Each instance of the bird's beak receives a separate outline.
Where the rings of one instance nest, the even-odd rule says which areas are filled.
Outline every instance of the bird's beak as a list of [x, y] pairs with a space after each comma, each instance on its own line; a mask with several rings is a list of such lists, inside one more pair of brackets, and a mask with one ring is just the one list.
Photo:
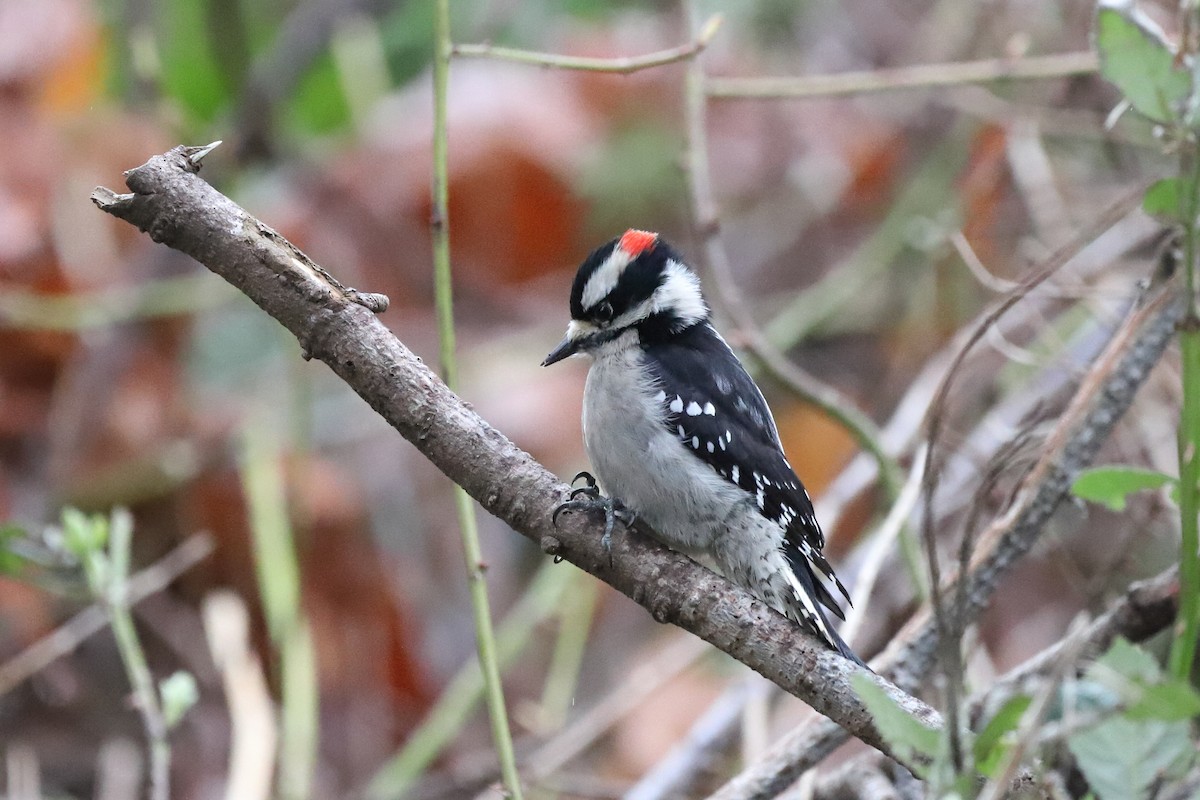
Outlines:
[[549, 366], [575, 354], [579, 350], [580, 340], [577, 338], [573, 338], [568, 331], [568, 335], [546, 356], [541, 365], [544, 367]]

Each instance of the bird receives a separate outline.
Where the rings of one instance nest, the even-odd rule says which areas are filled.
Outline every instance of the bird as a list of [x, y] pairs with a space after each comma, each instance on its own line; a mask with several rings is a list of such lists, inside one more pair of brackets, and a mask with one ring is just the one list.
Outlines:
[[831, 625], [828, 614], [846, 619], [831, 586], [849, 603], [851, 598], [822, 551], [825, 541], [809, 495], [787, 460], [773, 417], [761, 391], [713, 324], [698, 276], [673, 247], [658, 234], [632, 228], [591, 252], [577, 270], [570, 293], [570, 319], [565, 337], [541, 363], [547, 367], [574, 355], [592, 358], [584, 389], [582, 416], [584, 443], [594, 474], [580, 473], [588, 485], [574, 490], [553, 514], [601, 509], [605, 514], [604, 548], [610, 553], [614, 523], [644, 523], [661, 544], [714, 565], [724, 576], [822, 640], [827, 647], [858, 664], [864, 664]]

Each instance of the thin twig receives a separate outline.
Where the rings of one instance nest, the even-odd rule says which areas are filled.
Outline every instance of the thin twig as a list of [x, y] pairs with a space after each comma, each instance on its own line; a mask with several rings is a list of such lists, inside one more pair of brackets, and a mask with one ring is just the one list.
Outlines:
[[[59, 658], [73, 651], [84, 641], [105, 627], [108, 620], [100, 604], [94, 604], [79, 612], [63, 624], [0, 666], [0, 696], [6, 693]], [[128, 581], [127, 602], [132, 607], [163, 589], [210, 554], [214, 546], [212, 537], [206, 533], [198, 533], [191, 536], [156, 562], [133, 575]]]
[[623, 796], [628, 800], [656, 800], [694, 796], [697, 786], [711, 779], [715, 766], [729, 749], [736, 738], [739, 720], [748, 698], [750, 687], [746, 680], [747, 676], [734, 681], [704, 713], [691, 728], [685, 740], [681, 742], [631, 789]]
[[[132, 516], [126, 509], [116, 509], [112, 514], [109, 530], [108, 573], [97, 580], [90, 579], [89, 583], [104, 590], [99, 598], [106, 609], [121, 659], [133, 691], [134, 701], [147, 737], [150, 769], [150, 797], [154, 800], [170, 800], [170, 748], [167, 725], [162, 709], [157, 687], [148, 666], [133, 620], [129, 598], [128, 578], [133, 524]], [[84, 560], [85, 566], [94, 562]]]
[[302, 606], [300, 570], [294, 536], [289, 516], [282, 458], [268, 432], [270, 427], [264, 415], [249, 419], [243, 430], [240, 472], [249, 515], [260, 600], [273, 650], [277, 654], [281, 701], [280, 716], [278, 794], [284, 800], [302, 800], [310, 795], [316, 772], [320, 734], [316, 655], [311, 626]]
[[231, 727], [225, 800], [265, 800], [271, 796], [271, 786], [279, 753], [277, 747], [279, 735], [275, 709], [261, 664], [251, 644], [250, 618], [244, 600], [232, 590], [219, 590], [206, 595], [202, 605], [202, 615], [207, 643], [215, 665], [220, 673]]
[[[410, 733], [401, 749], [378, 768], [361, 795], [369, 799], [402, 796], [411, 785], [457, 736], [485, 693], [484, 681], [478, 660], [473, 660], [460, 667], [420, 722]], [[538, 626], [559, 608], [563, 594], [583, 576], [546, 562], [538, 571], [496, 629], [496, 655], [501, 672], [506, 671], [526, 646]]]
[[1094, 73], [1099, 69], [1096, 53], [1087, 51], [1040, 56], [1031, 56], [1018, 59], [1000, 58], [966, 62], [922, 65], [817, 76], [795, 77], [715, 78], [709, 82], [707, 95], [716, 99], [754, 99], [807, 98], [899, 90], [943, 87], [1011, 80], [1052, 79]]
[[1011, 782], [1016, 775], [1025, 753], [1035, 740], [1038, 728], [1049, 709], [1058, 689], [1077, 662], [1080, 653], [1086, 645], [1084, 615], [1080, 615], [1072, 625], [1064, 639], [1065, 645], [1061, 650], [1048, 679], [1037, 693], [1023, 715], [1015, 734], [1016, 743], [1006, 755], [1003, 769], [989, 781], [979, 796], [979, 800], [1001, 800], [1008, 796]]
[[451, 55], [462, 57], [477, 57], [505, 60], [551, 68], [622, 74], [628, 74], [646, 69], [684, 61], [695, 56], [709, 44], [721, 26], [723, 19], [720, 14], [711, 16], [696, 39], [684, 45], [640, 56], [611, 58], [567, 56], [494, 46], [489, 44], [455, 44], [451, 49]]
[[[728, 258], [719, 237], [719, 214], [712, 186], [707, 147], [705, 76], [700, 58], [694, 59], [689, 66], [686, 82], [687, 136], [687, 172], [695, 230], [701, 241], [709, 274], [726, 311], [733, 318], [748, 348], [773, 376], [780, 380], [801, 398], [821, 409], [848, 431], [858, 444], [878, 461], [883, 485], [889, 498], [894, 500], [902, 480], [899, 467], [882, 447], [878, 428], [871, 419], [839, 391], [812, 376], [789, 361], [783, 353], [772, 345], [753, 317], [732, 273]], [[696, 17], [693, 4], [687, 4], [689, 20]]]
[[[993, 311], [989, 307], [973, 321], [966, 325], [936, 354], [927, 360], [925, 365], [913, 380], [882, 430], [884, 444], [890, 454], [899, 454], [911, 449], [937, 388], [943, 381], [950, 363], [980, 319]], [[1157, 232], [1158, 227], [1144, 215], [1127, 216], [1083, 249], [1069, 263], [1073, 273], [1083, 277], [1091, 276], [1111, 262], [1111, 253], [1116, 250], [1127, 250], [1135, 243]], [[875, 480], [877, 465], [866, 453], [859, 453], [817, 499], [818, 518], [834, 519]], [[1045, 301], [1051, 297], [1043, 288], [1036, 296], [1040, 302], [1026, 302], [1019, 305], [1006, 316], [1009, 330], [1031, 324], [1031, 320], [1044, 312]]]
[[[1170, 301], [1177, 296], [1168, 288], [1124, 323], [1079, 388], [1069, 410], [1061, 416], [1057, 432], [1048, 439], [1040, 463], [1031, 472], [1013, 508], [983, 534], [970, 571], [967, 607], [956, 610], [965, 624], [978, 615], [1003, 573], [1029, 550], [1067, 490], [1071, 479], [1089, 460], [1131, 402], [1136, 391], [1165, 350], [1183, 307]], [[713, 800], [762, 800], [775, 796], [847, 739], [844, 733], [821, 719], [815, 724], [794, 732], [774, 747], [763, 759], [713, 794]], [[937, 630], [931, 623], [929, 605], [923, 606], [893, 640], [891, 648], [873, 661], [876, 668], [908, 691], [913, 689], [928, 672], [937, 640]], [[942, 591], [955, 591], [953, 582]]]
[[913, 510], [920, 496], [920, 486], [926, 458], [926, 448], [921, 446], [914, 457], [908, 478], [905, 482], [898, 497], [882, 523], [869, 538], [869, 549], [855, 580], [854, 589], [859, 602], [849, 611], [840, 631], [844, 639], [856, 647], [860, 645], [857, 639], [863, 623], [867, 617], [873, 589], [886, 557], [892, 552], [892, 547], [898, 538], [905, 522]]
[[[934, 527], [935, 519], [933, 504], [942, 465], [939, 449], [942, 445], [941, 430], [946, 415], [949, 395], [959, 370], [975, 343], [984, 337], [1004, 314], [1067, 263], [1085, 246], [1127, 214], [1140, 198], [1143, 190], [1139, 186], [1136, 191], [1128, 192], [1097, 217], [1090, 226], [1056, 251], [1041, 268], [1023, 280], [1015, 290], [990, 313], [983, 318], [953, 359], [935, 395], [927, 417], [928, 439], [928, 454], [922, 484], [923, 496], [922, 537], [930, 579], [930, 598], [941, 664], [945, 673], [947, 700], [952, 710], [957, 711], [957, 694], [961, 681], [961, 656], [959, 650], [959, 638], [966, 623], [949, 617], [942, 595], [942, 581]], [[950, 730], [951, 755], [956, 768], [961, 768], [962, 760], [956, 726]], [[962, 597], [958, 597], [954, 608], [961, 609]]]
[[[968, 702], [970, 727], [976, 730], [984, 721], [986, 714], [1000, 708], [1010, 697], [1035, 691], [1062, 665], [1075, 666], [1101, 654], [1119, 636], [1134, 642], [1141, 642], [1169, 628], [1178, 609], [1179, 587], [1177, 567], [1172, 567], [1151, 578], [1133, 584], [1088, 625], [1069, 636], [1059, 640], [994, 681], [984, 690], [972, 696]], [[835, 773], [821, 781], [816, 796], [825, 797], [848, 777], [874, 768], [880, 761], [879, 753], [867, 753], [846, 765], [845, 776]], [[859, 796], [878, 796], [871, 793]]]
[[[1180, 590], [1177, 566], [1173, 566], [1153, 577], [1134, 583], [1077, 635], [1082, 645], [1077, 655], [1076, 661], [1096, 657], [1106, 650], [1118, 636], [1137, 642], [1141, 642], [1170, 627], [1177, 614]], [[1003, 675], [970, 701], [970, 720], [977, 725], [983, 710], [997, 708], [1010, 697], [1043, 680], [1062, 660], [1063, 653], [1072, 646], [1072, 640], [1061, 639]]]
[[[448, 76], [453, 45], [451, 36], [449, 0], [437, 0], [435, 7], [435, 31], [433, 69], [434, 98], [432, 215], [431, 230], [433, 243], [435, 302], [439, 334], [439, 357], [442, 376], [451, 391], [457, 389], [457, 369], [450, 254], [448, 150], [447, 114], [448, 110]], [[461, 485], [454, 488], [455, 504], [466, 566], [476, 637], [478, 656], [482, 671], [492, 736], [506, 790], [512, 800], [521, 800], [522, 794], [497, 658], [482, 550], [479, 540], [474, 504]]]
[[641, 705], [664, 685], [695, 664], [711, 651], [690, 637], [678, 637], [648, 661], [634, 668], [620, 686], [533, 753], [524, 764], [532, 780], [540, 781], [551, 776], [589, 747], [618, 721]]
[[136, 286], [119, 286], [67, 294], [55, 294], [29, 291], [25, 288], [9, 285], [0, 285], [0, 329], [67, 331], [82, 331], [124, 323], [170, 316], [195, 314], [218, 307], [231, 301], [236, 295], [205, 272], [149, 281]]

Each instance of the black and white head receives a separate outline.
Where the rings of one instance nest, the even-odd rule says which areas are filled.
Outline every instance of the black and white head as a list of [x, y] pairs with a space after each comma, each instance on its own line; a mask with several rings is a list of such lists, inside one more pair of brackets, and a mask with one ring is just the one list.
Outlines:
[[612, 342], [632, 344], [665, 339], [708, 319], [708, 309], [702, 296], [698, 277], [683, 262], [673, 249], [655, 233], [631, 229], [592, 252], [581, 265], [574, 280], [570, 301], [571, 320], [565, 338], [544, 360], [543, 367], [575, 354], [592, 353]]

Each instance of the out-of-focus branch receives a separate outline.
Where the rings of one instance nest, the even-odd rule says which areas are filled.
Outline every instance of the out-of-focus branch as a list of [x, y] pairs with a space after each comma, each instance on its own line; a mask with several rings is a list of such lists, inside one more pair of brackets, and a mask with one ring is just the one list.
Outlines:
[[897, 68], [800, 77], [715, 78], [710, 81], [707, 92], [710, 97], [724, 99], [808, 98], [909, 89], [934, 88], [993, 82], [1010, 79], [1051, 79], [1094, 73], [1098, 70], [1098, 58], [1093, 51], [1038, 56], [1030, 56], [1018, 59], [1004, 58], [945, 64], [926, 64]]
[[450, 53], [455, 56], [491, 58], [535, 65], [543, 67], [607, 73], [628, 74], [642, 70], [683, 61], [693, 57], [707, 47], [721, 26], [722, 15], [714, 15], [708, 20], [695, 40], [686, 44], [641, 56], [608, 58], [569, 56], [536, 52], [484, 44], [455, 44]]
[[[1154, 577], [1135, 583], [1102, 613], [1072, 637], [1079, 645], [1079, 660], [1097, 657], [1106, 650], [1118, 636], [1134, 642], [1141, 642], [1169, 627], [1178, 612], [1180, 585], [1177, 565]], [[982, 694], [971, 699], [968, 712], [975, 722], [985, 708], [994, 707], [1014, 693], [1024, 691], [1028, 685], [1044, 678], [1061, 659], [1062, 653], [1075, 643], [1063, 638], [1001, 677]]]
[[[1149, 579], [1134, 584], [1095, 619], [1076, 633], [1055, 643], [1004, 675], [968, 701], [968, 714], [973, 728], [980, 724], [985, 711], [994, 710], [1015, 694], [1033, 692], [1044, 686], [1056, 666], [1073, 661], [1075, 667], [1102, 653], [1118, 635], [1138, 643], [1170, 627], [1177, 613], [1179, 588], [1177, 567], [1172, 567]], [[886, 798], [897, 797], [896, 790], [881, 770], [887, 768], [878, 753], [863, 753], [833, 772], [818, 779], [811, 796], [825, 800], [855, 797]], [[779, 795], [780, 799], [798, 797], [793, 791]], [[1076, 651], [1073, 659], [1064, 660], [1063, 655], [1070, 650]]]
[[[0, 667], [0, 695], [4, 694], [57, 659], [72, 651], [88, 638], [104, 628], [107, 623], [107, 617], [102, 607], [96, 604], [86, 608], [49, 634], [31, 645]], [[204, 532], [192, 536], [159, 560], [130, 577], [127, 583], [127, 601], [130, 607], [158, 592], [211, 553], [213, 546], [212, 537]]]
[[[1039, 462], [1028, 474], [1011, 508], [983, 533], [966, 579], [964, 607], [954, 609], [961, 623], [974, 619], [987, 603], [1001, 576], [1033, 545], [1079, 471], [1088, 464], [1166, 348], [1184, 311], [1180, 293], [1174, 284], [1161, 288], [1156, 297], [1128, 317], [1081, 383], [1071, 403], [1045, 445]], [[846, 740], [844, 732], [820, 721], [786, 737], [761, 761], [724, 786], [713, 798], [721, 800], [761, 800], [775, 796]], [[913, 691], [930, 669], [939, 638], [926, 603], [895, 638], [892, 646], [873, 662], [876, 669], [906, 691]], [[957, 594], [957, 575], [942, 589], [949, 597]]]
[[[860, 669], [732, 584], [681, 555], [633, 533], [618, 537], [610, 555], [600, 544], [600, 525], [576, 515], [561, 518], [556, 528], [550, 517], [567, 487], [475, 413], [377, 320], [368, 307], [381, 308], [383, 299], [341, 287], [300, 250], [199, 178], [197, 156], [208, 150], [179, 147], [127, 172], [128, 195], [98, 187], [91, 196], [97, 207], [146, 231], [151, 238], [188, 254], [234, 285], [297, 337], [306, 356], [323, 361], [433, 463], [489, 511], [550, 554], [569, 560], [635, 600], [660, 621], [676, 624], [711, 643], [825, 714], [863, 741], [890, 755], [889, 749], [849, 681]], [[942, 724], [939, 714], [924, 703], [875, 678], [901, 706], [934, 727]]]

